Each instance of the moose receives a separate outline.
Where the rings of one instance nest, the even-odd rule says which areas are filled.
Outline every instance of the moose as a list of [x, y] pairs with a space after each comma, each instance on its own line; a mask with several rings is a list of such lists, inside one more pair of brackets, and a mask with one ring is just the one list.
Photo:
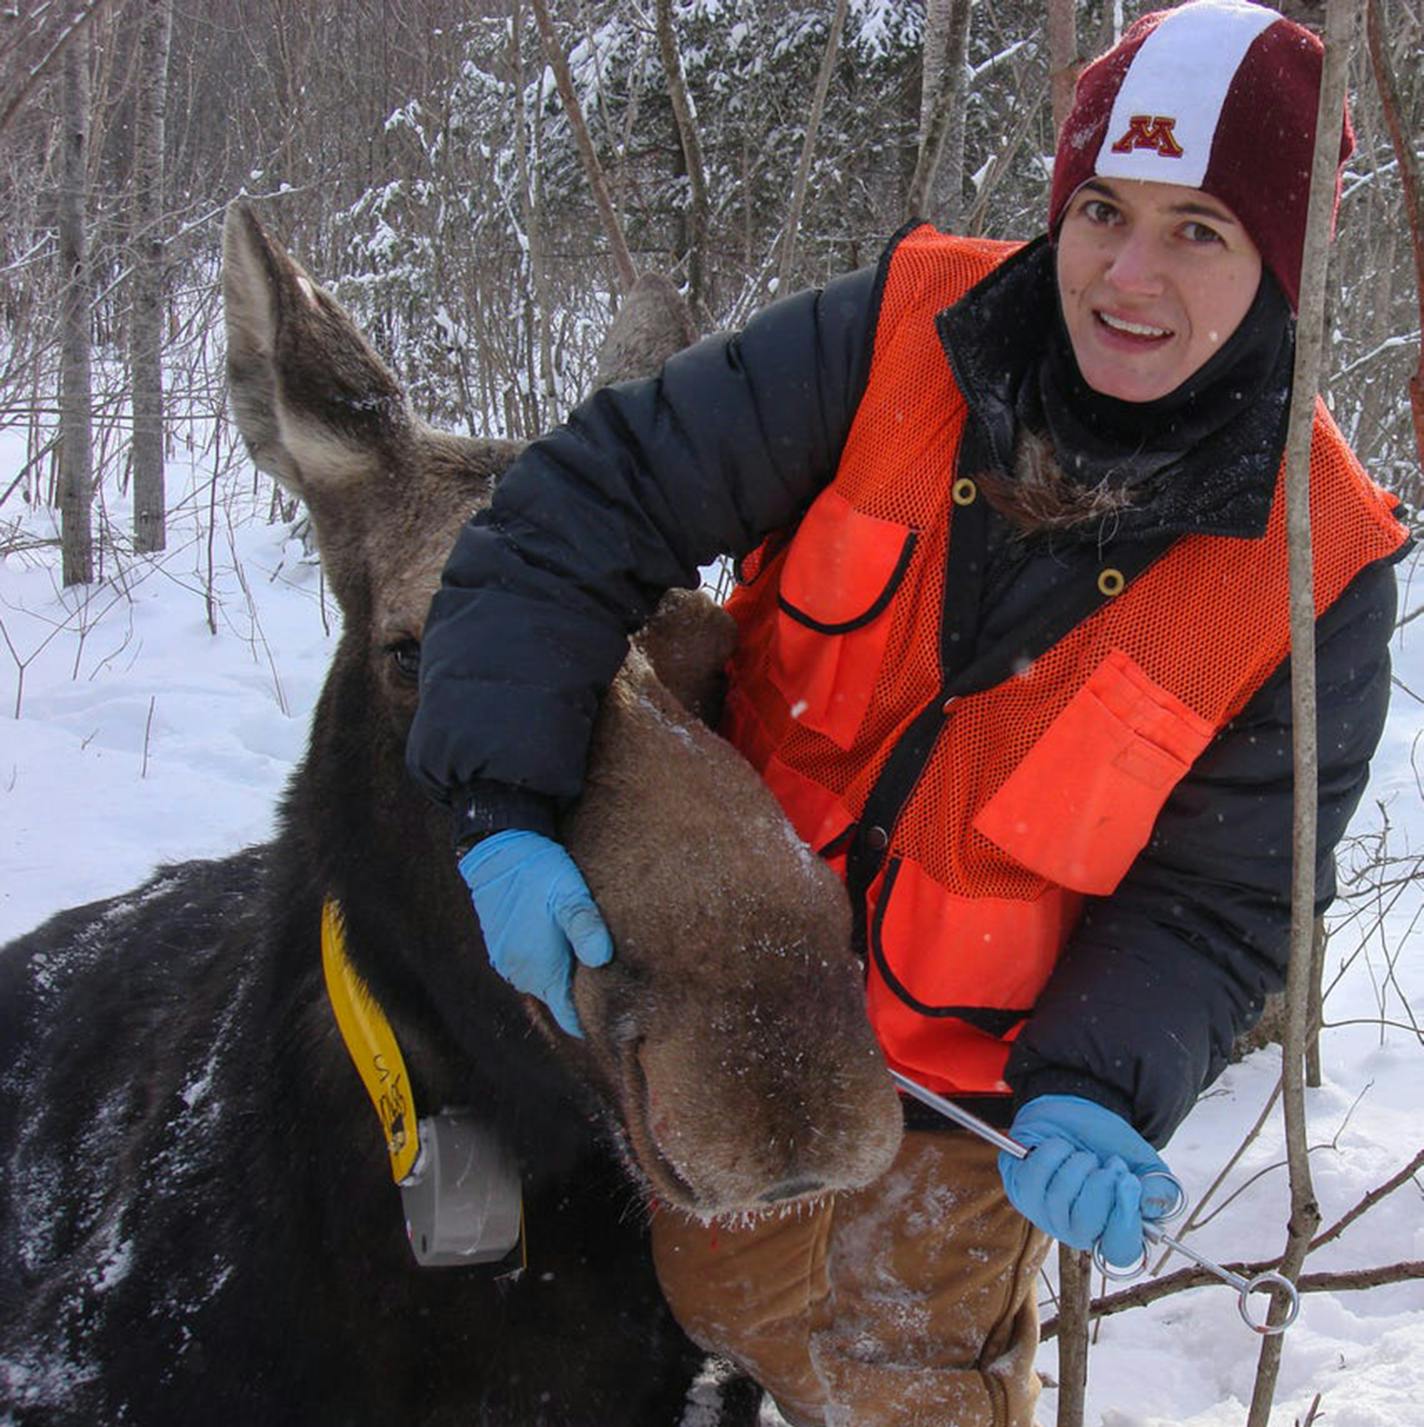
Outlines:
[[[706, 1364], [663, 1305], [643, 1241], [649, 1211], [731, 1216], [869, 1182], [888, 1166], [902, 1133], [899, 1104], [864, 1019], [862, 985], [841, 884], [798, 840], [753, 771], [709, 729], [731, 624], [708, 600], [677, 591], [635, 644], [600, 714], [587, 789], [560, 831], [601, 905], [618, 950], [610, 967], [580, 972], [574, 990], [586, 1038], [572, 1038], [491, 972], [452, 855], [447, 818], [407, 781], [401, 753], [415, 702], [421, 623], [454, 531], [484, 500], [517, 446], [444, 434], [416, 418], [403, 388], [337, 303], [270, 237], [248, 206], [225, 217], [223, 276], [232, 408], [255, 462], [305, 501], [344, 626], [273, 841], [218, 860], [169, 865], [132, 893], [59, 914], [0, 952], [0, 1044], [6, 1048], [0, 1115], [0, 1419], [13, 1424], [501, 1424], [606, 1427], [712, 1420], [690, 1393]], [[349, 964], [363, 994], [383, 1012], [405, 1059], [414, 1111], [465, 1110], [516, 1164], [523, 1207], [523, 1260], [423, 1268], [413, 1254], [383, 1135], [340, 1034], [324, 982], [319, 931], [326, 906], [338, 906]], [[757, 1393], [744, 1385], [725, 1392], [717, 1421], [755, 1413]]]

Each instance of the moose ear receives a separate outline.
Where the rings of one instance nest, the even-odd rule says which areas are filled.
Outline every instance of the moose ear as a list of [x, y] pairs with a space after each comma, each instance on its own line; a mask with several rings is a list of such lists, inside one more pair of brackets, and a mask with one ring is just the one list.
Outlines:
[[736, 645], [736, 626], [731, 616], [703, 591], [672, 589], [665, 594], [645, 626], [635, 637], [634, 644], [645, 655], [660, 683], [691, 713], [710, 728], [718, 725], [726, 685], [725, 666]]
[[698, 334], [690, 308], [673, 282], [660, 273], [647, 272], [639, 276], [623, 300], [598, 352], [594, 386], [655, 375], [670, 356], [695, 341]]
[[399, 450], [411, 440], [413, 422], [404, 390], [343, 310], [268, 234], [246, 203], [235, 202], [227, 209], [223, 233], [223, 287], [231, 399], [237, 423], [256, 464], [308, 502], [389, 470]]

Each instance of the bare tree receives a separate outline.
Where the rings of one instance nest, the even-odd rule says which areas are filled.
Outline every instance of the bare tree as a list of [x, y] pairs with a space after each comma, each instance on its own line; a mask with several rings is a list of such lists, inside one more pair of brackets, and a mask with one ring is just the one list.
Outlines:
[[804, 207], [812, 156], [845, 22], [847, 0], [837, 0], [808, 118], [790, 206], [785, 219], [779, 263], [779, 291], [784, 294], [789, 285], [795, 254], [796, 237]]
[[[8, 35], [0, 48], [0, 59], [7, 68], [19, 59], [28, 42], [38, 38], [45, 43], [44, 53], [30, 63], [16, 65], [14, 82], [8, 82], [0, 99], [0, 136], [4, 133], [39, 84], [54, 67], [68, 46], [106, 4], [108, 0], [90, 0], [49, 30], [45, 29], [51, 7], [39, 6], [23, 21], [18, 34]], [[20, 15], [12, 11], [9, 18], [20, 20]]]
[[706, 172], [696, 117], [689, 93], [673, 25], [670, 0], [657, 0], [656, 21], [660, 53], [671, 106], [676, 123], [689, 186], [689, 199], [686, 224], [687, 240], [688, 302], [699, 323], [705, 320], [706, 291], [705, 262], [708, 227], [708, 202]]
[[1060, 131], [1071, 108], [1079, 62], [1074, 0], [1048, 0], [1047, 33], [1048, 38], [1052, 113], [1055, 134]]
[[[931, 215], [946, 228], [955, 228], [961, 220], [963, 203], [964, 121], [966, 104], [967, 54], [973, 0], [931, 0], [927, 8], [922, 63], [920, 139], [915, 170], [911, 180], [906, 205], [907, 216]], [[941, 169], [944, 200], [940, 211], [932, 213], [932, 195]]]
[[135, 550], [154, 553], [165, 548], [163, 327], [163, 217], [165, 209], [165, 120], [168, 66], [174, 0], [142, 0], [135, 135], [130, 341], [133, 414], [132, 470]]
[[1060, 1242], [1058, 1252], [1060, 1313], [1058, 1327], [1059, 1349], [1059, 1386], [1057, 1427], [1083, 1427], [1088, 1367], [1092, 1263], [1090, 1255]]
[[603, 170], [593, 146], [564, 53], [553, 27], [546, 0], [531, 0], [548, 60], [554, 71], [557, 85], [612, 252], [621, 289], [627, 293], [637, 280], [637, 271], [612, 202]]
[[91, 512], [92, 494], [92, 391], [91, 384], [90, 287], [85, 228], [87, 201], [90, 104], [87, 33], [77, 29], [70, 36], [63, 53], [62, 114], [62, 177], [59, 206], [59, 254], [63, 277], [60, 418], [60, 469], [64, 584], [88, 583], [93, 577]]
[[[1394, 69], [1382, 37], [1377, 0], [1366, 0], [1366, 32], [1371, 65], [1379, 91], [1384, 115], [1398, 163], [1412, 245], [1421, 327], [1424, 331], [1424, 188], [1421, 184], [1418, 161], [1404, 121]], [[1410, 380], [1409, 388], [1419, 462], [1424, 467], [1424, 340], [1421, 346], [1418, 368]]]
[[[1291, 935], [1282, 1059], [1283, 1103], [1291, 1192], [1291, 1208], [1280, 1272], [1293, 1281], [1298, 1278], [1321, 1217], [1313, 1186], [1307, 1147], [1304, 1074], [1315, 931], [1318, 751], [1316, 736], [1315, 621], [1309, 466], [1311, 438], [1321, 362], [1328, 250], [1350, 41], [1361, 0], [1327, 0], [1325, 48], [1303, 256], [1298, 330], [1286, 451], [1286, 514], [1289, 549], [1291, 650], [1290, 655], [1295, 793]], [[1278, 1335], [1263, 1338], [1247, 1427], [1266, 1427], [1278, 1377], [1282, 1344]], [[1277, 1298], [1272, 1310], [1283, 1311], [1285, 1305]]]
[[548, 414], [554, 410], [556, 392], [550, 326], [551, 315], [546, 285], [543, 237], [543, 217], [538, 200], [538, 181], [531, 173], [528, 155], [529, 143], [525, 105], [525, 76], [522, 50], [523, 6], [515, 0], [511, 28], [510, 66], [512, 75], [514, 142], [528, 278], [524, 286], [525, 323], [530, 347], [530, 368], [535, 368], [534, 353], [537, 349], [537, 371], [530, 370], [527, 420], [524, 431], [532, 435], [541, 429]]

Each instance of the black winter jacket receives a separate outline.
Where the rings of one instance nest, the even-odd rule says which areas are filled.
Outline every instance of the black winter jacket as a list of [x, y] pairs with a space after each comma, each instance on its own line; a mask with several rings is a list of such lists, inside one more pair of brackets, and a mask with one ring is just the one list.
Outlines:
[[[720, 554], [745, 555], [771, 532], [790, 526], [832, 476], [866, 381], [888, 254], [879, 264], [773, 304], [736, 335], [716, 335], [671, 358], [658, 378], [602, 389], [576, 409], [566, 424], [529, 447], [502, 478], [492, 502], [460, 533], [429, 614], [422, 650], [421, 700], [407, 750], [412, 774], [454, 811], [458, 839], [513, 825], [552, 831], [554, 805], [578, 795], [595, 710], [635, 631], [668, 587], [697, 585], [700, 570]], [[1082, 1094], [1124, 1115], [1153, 1144], [1164, 1143], [1284, 978], [1289, 926], [1292, 790], [1289, 671], [1283, 666], [1205, 752], [1165, 804], [1148, 845], [1112, 896], [1091, 901], [1010, 1057], [1007, 1074], [1016, 1102], [1047, 1092]], [[1317, 623], [1320, 772], [1318, 908], [1334, 897], [1333, 850], [1359, 800], [1386, 711], [1396, 583], [1390, 561], [1367, 568]], [[1044, 251], [1036, 244], [1000, 268], [939, 321], [942, 339], [984, 433], [973, 460], [1000, 447], [1006, 413], [994, 385], [1005, 364], [1028, 359], [1048, 317], [1023, 311]], [[1279, 459], [1283, 412], [1259, 416], [1214, 473], [1230, 465], [1233, 486], [1194, 511], [1179, 484], [1167, 529], [1133, 533], [1165, 542], [1180, 528], [1260, 535]], [[990, 548], [1020, 552], [987, 587], [979, 622], [999, 640], [1052, 599], [1076, 555], [1071, 544], [992, 539]], [[1105, 528], [1091, 550], [1097, 558], [1116, 538]]]

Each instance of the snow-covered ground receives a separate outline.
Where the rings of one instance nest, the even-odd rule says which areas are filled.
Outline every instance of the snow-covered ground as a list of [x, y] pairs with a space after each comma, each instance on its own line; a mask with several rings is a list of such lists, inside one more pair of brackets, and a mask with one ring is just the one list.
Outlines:
[[[61, 593], [54, 547], [7, 554], [0, 570], [0, 944], [60, 908], [123, 891], [163, 861], [221, 854], [268, 835], [277, 796], [305, 741], [307, 720], [334, 646], [338, 617], [313, 564], [284, 525], [267, 525], [268, 487], [241, 480], [222, 496], [210, 547], [205, 472], [179, 462], [170, 469], [170, 499], [180, 504], [165, 559], [126, 562], [118, 579]], [[1327, 1226], [1403, 1167], [1424, 1144], [1424, 1042], [1414, 1020], [1424, 1009], [1424, 961], [1415, 922], [1424, 910], [1424, 881], [1411, 879], [1412, 857], [1423, 853], [1424, 620], [1400, 629], [1393, 714], [1347, 860], [1364, 861], [1387, 826], [1391, 887], [1343, 904], [1330, 948], [1323, 1087], [1309, 1093], [1316, 1189]], [[1239, 1321], [1232, 1290], [1212, 1286], [1103, 1320], [1090, 1361], [1087, 1422], [1099, 1427], [1240, 1427], [1250, 1400], [1259, 1342]], [[1324, 1427], [1417, 1427], [1424, 1422], [1424, 1281], [1310, 1295], [1287, 1339], [1272, 1427], [1304, 1423], [1317, 1393]], [[1199, 1250], [1224, 1261], [1265, 1258], [1283, 1247], [1286, 1194], [1278, 1113], [1212, 1196], [1220, 1211], [1189, 1238]], [[1272, 1094], [1279, 1056], [1267, 1050], [1228, 1070], [1179, 1131], [1166, 1155], [1195, 1201], [1215, 1180]], [[1307, 1263], [1308, 1271], [1362, 1269], [1424, 1259], [1424, 1204], [1418, 1179], [1397, 1190]], [[0, 533], [54, 534], [48, 515], [25, 513], [14, 495], [0, 512]], [[0, 431], [0, 491], [23, 460], [16, 433]], [[1401, 567], [1404, 610], [1424, 603], [1424, 581]], [[1043, 1372], [1056, 1376], [1056, 1350], [1051, 1342], [1040, 1353]], [[1056, 1402], [1050, 1390], [1040, 1416], [1051, 1423]]]

